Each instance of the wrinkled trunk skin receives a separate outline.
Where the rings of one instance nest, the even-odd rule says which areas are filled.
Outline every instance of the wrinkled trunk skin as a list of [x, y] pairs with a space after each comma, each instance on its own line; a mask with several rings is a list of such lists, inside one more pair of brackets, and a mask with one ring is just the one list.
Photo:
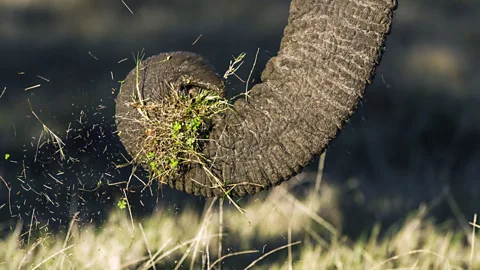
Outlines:
[[[230, 185], [236, 184], [231, 193], [238, 196], [256, 193], [287, 180], [302, 169], [315, 156], [322, 152], [353, 113], [363, 95], [365, 88], [373, 76], [375, 67], [380, 60], [385, 38], [390, 29], [395, 2], [391, 0], [294, 0], [291, 4], [289, 17], [278, 55], [270, 60], [262, 74], [262, 83], [255, 85], [251, 90], [249, 102], [240, 99], [234, 104], [236, 112], [227, 116], [212, 132], [211, 137], [216, 143], [212, 142], [206, 152], [209, 157], [216, 157], [215, 167], [220, 178]], [[222, 195], [221, 190], [204, 187], [190, 180], [190, 177], [207, 186], [215, 186], [199, 168], [188, 172], [184, 179], [170, 185], [190, 193], [207, 196]]]
[[[364, 93], [365, 88], [372, 80], [375, 68], [380, 60], [386, 36], [390, 29], [393, 11], [396, 5], [395, 0], [292, 0], [288, 24], [285, 29], [278, 55], [269, 60], [262, 74], [262, 82], [252, 87], [248, 101], [240, 99], [234, 103], [234, 110], [216, 122], [210, 136], [212, 140], [204, 150], [204, 154], [214, 162], [212, 170], [226, 185], [225, 189], [230, 190], [230, 195], [239, 196], [253, 194], [279, 184], [299, 172], [316, 155], [320, 154], [352, 115]], [[217, 183], [200, 167], [193, 167], [181, 179], [168, 179], [169, 186], [192, 194], [206, 196], [221, 196], [225, 193], [219, 188]]]

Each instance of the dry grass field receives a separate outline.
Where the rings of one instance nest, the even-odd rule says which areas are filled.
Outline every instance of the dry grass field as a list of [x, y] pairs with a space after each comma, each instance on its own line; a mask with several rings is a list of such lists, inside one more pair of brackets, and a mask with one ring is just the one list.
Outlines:
[[173, 209], [159, 209], [150, 217], [143, 219], [131, 218], [128, 207], [113, 211], [106, 222], [98, 226], [77, 224], [76, 219], [72, 219], [67, 234], [50, 234], [47, 227], [22, 232], [19, 226], [0, 242], [0, 269], [217, 269], [221, 265], [223, 269], [480, 269], [480, 253], [476, 243], [479, 239], [472, 221], [466, 230], [454, 230], [451, 223], [437, 224], [427, 216], [431, 206], [423, 205], [406, 219], [385, 230], [379, 224], [363, 237], [353, 240], [343, 235], [331, 222], [335, 223], [335, 206], [332, 202], [336, 191], [327, 187], [320, 194], [313, 189], [305, 196], [294, 196], [291, 188], [295, 185], [293, 180], [290, 186], [282, 185], [260, 199], [238, 202], [247, 214], [240, 212], [226, 201], [210, 199], [206, 201], [203, 213], [189, 209], [177, 212]]

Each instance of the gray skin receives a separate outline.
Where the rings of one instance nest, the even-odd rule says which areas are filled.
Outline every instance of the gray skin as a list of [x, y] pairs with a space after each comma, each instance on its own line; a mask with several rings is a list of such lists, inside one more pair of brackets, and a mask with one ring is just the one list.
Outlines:
[[[232, 196], [244, 196], [268, 189], [285, 181], [301, 171], [315, 156], [322, 153], [343, 127], [358, 105], [367, 86], [373, 78], [375, 67], [379, 64], [386, 37], [390, 30], [393, 14], [396, 4], [396, 0], [292, 0], [288, 21], [278, 54], [269, 60], [261, 76], [262, 82], [252, 87], [249, 100], [239, 99], [234, 104], [234, 109], [214, 121], [209, 140], [202, 153], [212, 161], [212, 171], [226, 186]], [[140, 89], [144, 98], [159, 100], [171, 89], [168, 85], [173, 84], [177, 90], [196, 88], [212, 89], [223, 94], [224, 84], [205, 59], [192, 53], [174, 52], [150, 57], [143, 62], [140, 80]], [[207, 196], [221, 196], [225, 194], [200, 166], [190, 166], [181, 177], [166, 180], [170, 187], [196, 195]], [[121, 120], [127, 118], [141, 117], [137, 111], [125, 105], [125, 101], [130, 99], [131, 91], [121, 91], [116, 100], [117, 129], [122, 132], [120, 139], [132, 157], [139, 151], [133, 142], [145, 136], [136, 122]], [[121, 89], [134, 89], [136, 82], [135, 73], [132, 69]]]

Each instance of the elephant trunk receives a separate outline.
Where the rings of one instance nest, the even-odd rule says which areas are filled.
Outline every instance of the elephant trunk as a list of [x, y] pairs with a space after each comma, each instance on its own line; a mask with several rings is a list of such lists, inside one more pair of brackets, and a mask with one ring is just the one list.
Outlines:
[[292, 0], [288, 24], [285, 29], [278, 55], [269, 60], [262, 74], [262, 81], [251, 89], [248, 100], [240, 99], [234, 103], [234, 109], [215, 121], [209, 142], [203, 150], [203, 154], [212, 161], [208, 173], [203, 166], [193, 166], [182, 177], [167, 180], [169, 186], [197, 195], [210, 196], [221, 196], [227, 192], [231, 195], [240, 196], [253, 194], [279, 184], [299, 172], [316, 155], [320, 154], [352, 115], [364, 93], [365, 88], [372, 80], [375, 68], [380, 60], [386, 36], [390, 29], [393, 11], [396, 4], [394, 0]]

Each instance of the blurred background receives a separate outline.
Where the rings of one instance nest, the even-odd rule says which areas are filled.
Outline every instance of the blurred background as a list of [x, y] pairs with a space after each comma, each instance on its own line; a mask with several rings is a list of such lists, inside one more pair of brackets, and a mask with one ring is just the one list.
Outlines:
[[[290, 0], [281, 0], [125, 1], [61, 0], [0, 0], [0, 95], [0, 158], [0, 174], [6, 182], [0, 182], [0, 224], [13, 225], [19, 218], [29, 221], [35, 217], [36, 222], [63, 228], [76, 211], [83, 222], [101, 222], [123, 194], [122, 184], [130, 178], [129, 168], [117, 169], [115, 165], [124, 163], [123, 150], [114, 133], [114, 99], [120, 83], [134, 66], [133, 54], [143, 50], [148, 56], [163, 52], [178, 50], [192, 51], [207, 57], [221, 75], [226, 71], [231, 59], [243, 52], [248, 53], [238, 74], [243, 80], [247, 78], [259, 47], [258, 59], [253, 75], [256, 81], [269, 58], [276, 54], [287, 18]], [[462, 227], [480, 208], [480, 94], [479, 90], [480, 32], [477, 26], [480, 10], [475, 1], [403, 0], [399, 4], [383, 58], [372, 86], [368, 87], [366, 98], [347, 127], [328, 149], [320, 192], [326, 199], [318, 213], [353, 237], [369, 229], [376, 222], [391, 224], [401, 219], [424, 203], [431, 207], [429, 214], [440, 221], [451, 219]], [[201, 209], [205, 200], [164, 188], [128, 194], [136, 215], [148, 215], [158, 206], [176, 213], [187, 207]], [[299, 197], [316, 183], [318, 158], [294, 179], [294, 191]], [[68, 160], [60, 160], [60, 153], [50, 144], [41, 144], [46, 135], [41, 138], [42, 124], [32, 113], [32, 109], [44, 124], [64, 140]], [[228, 82], [230, 96], [239, 93], [246, 86], [232, 76]], [[262, 194], [244, 200], [261, 202]]]

